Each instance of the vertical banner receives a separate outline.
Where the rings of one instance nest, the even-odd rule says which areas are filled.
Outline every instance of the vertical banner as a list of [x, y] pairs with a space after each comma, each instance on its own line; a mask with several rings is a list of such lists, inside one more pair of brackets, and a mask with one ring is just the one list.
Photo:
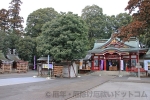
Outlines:
[[34, 56], [34, 71], [36, 68], [36, 56]]
[[48, 70], [50, 66], [49, 65], [49, 54], [48, 57]]
[[101, 62], [101, 66], [100, 64], [101, 70], [103, 70], [103, 66], [104, 60], [100, 60]]
[[121, 60], [121, 68], [120, 66], [121, 69], [119, 70], [123, 70], [124, 66], [123, 64], [123, 60]]

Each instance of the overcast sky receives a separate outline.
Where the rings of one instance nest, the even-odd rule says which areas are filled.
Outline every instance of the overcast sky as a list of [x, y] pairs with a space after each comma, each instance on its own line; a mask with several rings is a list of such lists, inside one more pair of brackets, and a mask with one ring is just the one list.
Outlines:
[[[58, 12], [63, 11], [61, 12], [66, 12], [70, 11], [74, 13], [75, 14], [81, 15], [81, 12], [84, 7], [88, 5], [90, 5], [90, 6], [94, 4], [97, 5], [103, 9], [103, 13], [109, 15], [116, 15], [120, 13], [124, 13], [126, 11], [124, 10], [127, 5], [127, 4], [129, 0], [20, 0], [24, 3], [21, 5], [21, 9], [20, 16], [22, 16], [23, 17], [25, 22], [26, 22], [26, 20], [29, 14], [36, 10], [40, 8], [52, 7], [53, 8]], [[7, 9], [10, 5], [9, 3], [13, 0], [1, 0], [0, 7], [0, 9], [4, 8]], [[25, 23], [24, 24], [25, 26]]]

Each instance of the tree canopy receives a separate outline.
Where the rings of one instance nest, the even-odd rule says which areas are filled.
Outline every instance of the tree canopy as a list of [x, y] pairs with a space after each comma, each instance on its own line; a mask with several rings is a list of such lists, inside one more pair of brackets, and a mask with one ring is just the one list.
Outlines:
[[105, 26], [105, 16], [103, 15], [103, 11], [101, 7], [100, 9], [100, 7], [96, 5], [91, 5], [93, 6], [86, 6], [82, 11], [82, 16], [81, 14], [82, 19], [86, 22], [89, 28], [88, 35], [88, 39], [90, 42], [91, 47], [90, 45], [91, 49], [92, 48], [94, 41], [95, 38], [105, 38], [104, 30]]
[[0, 12], [0, 30], [5, 31], [3, 32], [8, 32], [9, 28], [9, 15], [8, 17], [9, 13], [8, 10], [4, 9], [1, 9]]
[[22, 34], [23, 30], [23, 25], [21, 24], [25, 21], [23, 21], [23, 17], [19, 16], [20, 10], [21, 10], [20, 7], [22, 3], [21, 0], [12, 0], [10, 3], [9, 10], [8, 8], [9, 14], [9, 20], [10, 28], [14, 33], [19, 35]]
[[88, 49], [88, 31], [86, 23], [77, 15], [72, 13], [73, 12], [70, 12], [66, 13], [61, 13], [61, 15], [57, 18], [56, 19], [51, 21], [52, 22], [47, 22], [42, 28], [42, 35], [39, 42], [37, 46], [38, 46], [37, 48], [38, 52], [40, 52], [42, 51], [44, 55], [48, 55], [48, 54], [53, 57], [56, 61], [67, 60], [71, 60], [81, 58], [83, 57]]
[[150, 1], [148, 0], [129, 0], [127, 7], [124, 9], [129, 11], [129, 14], [132, 14], [133, 21], [127, 25], [120, 28], [119, 34], [116, 35], [120, 37], [124, 40], [122, 41], [127, 41], [129, 38], [134, 36], [139, 38], [139, 37], [144, 35], [145, 37], [149, 37], [150, 35]]
[[26, 29], [26, 35], [28, 35], [32, 37], [36, 37], [39, 36], [42, 31], [41, 29], [43, 25], [47, 22], [52, 20], [55, 19], [58, 14], [57, 11], [56, 11], [52, 8], [42, 8], [44, 9], [41, 8], [37, 10], [32, 12], [30, 15], [28, 15], [27, 21], [26, 26], [27, 24], [25, 31]]
[[19, 39], [17, 44], [16, 45], [17, 53], [18, 53], [20, 58], [27, 61], [31, 61], [33, 58], [35, 46], [35, 42], [34, 39], [30, 38], [32, 37], [26, 36], [28, 37], [21, 38]]
[[130, 15], [126, 13], [121, 13], [115, 16], [115, 15], [110, 16], [103, 14], [103, 9], [96, 5], [91, 5], [93, 6], [86, 6], [82, 11], [82, 16], [81, 16], [82, 18], [87, 24], [89, 28], [88, 34], [88, 38], [90, 42], [90, 47], [92, 50], [93, 46], [93, 45], [95, 41], [93, 40], [98, 39], [106, 39], [110, 38], [111, 34], [115, 32], [118, 32], [118, 28], [122, 26], [126, 25], [131, 22], [131, 18], [132, 19]]
[[8, 50], [8, 48], [12, 50], [11, 51], [12, 53], [13, 49], [16, 49], [16, 46], [18, 43], [19, 38], [21, 37], [16, 34], [12, 33], [13, 34], [5, 35], [5, 37], [3, 43], [3, 47], [4, 45], [3, 50], [5, 54], [6, 54]]

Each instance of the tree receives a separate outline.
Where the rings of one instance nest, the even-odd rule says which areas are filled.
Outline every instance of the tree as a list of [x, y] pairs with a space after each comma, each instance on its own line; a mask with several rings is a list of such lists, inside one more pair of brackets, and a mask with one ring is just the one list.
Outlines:
[[4, 49], [4, 45], [3, 45], [5, 41], [4, 42], [6, 35], [6, 33], [5, 32], [1, 30], [0, 33], [0, 50], [3, 50]]
[[35, 44], [35, 42], [31, 37], [27, 36], [28, 37], [20, 38], [16, 46], [16, 48], [20, 58], [26, 61], [30, 61], [31, 63], [34, 54]]
[[21, 9], [20, 8], [21, 4], [22, 4], [21, 0], [13, 0], [10, 2], [11, 6], [10, 4], [9, 9], [8, 12], [9, 10], [9, 15], [10, 29], [16, 34], [17, 34], [21, 35], [23, 30], [23, 24], [22, 26], [23, 21], [23, 17], [19, 16], [19, 13]]
[[3, 49], [3, 52], [6, 54], [8, 50], [8, 48], [11, 49], [11, 54], [13, 51], [13, 49], [16, 49], [16, 46], [18, 43], [19, 38], [21, 37], [16, 34], [12, 33], [5, 36], [7, 37], [4, 38], [3, 47], [4, 45]]
[[130, 14], [124, 13], [119, 13], [119, 14], [115, 16], [115, 15], [110, 16], [106, 16], [106, 20], [105, 33], [109, 34], [107, 35], [108, 37], [106, 38], [109, 38], [110, 37], [112, 33], [117, 33], [118, 32], [120, 27], [125, 26], [131, 22], [132, 20], [132, 16], [128, 15]]
[[82, 11], [82, 16], [81, 14], [82, 19], [86, 22], [89, 28], [88, 37], [90, 44], [90, 48], [93, 48], [94, 40], [96, 38], [100, 38], [98, 39], [103, 38], [105, 38], [105, 34], [104, 30], [105, 26], [105, 16], [103, 15], [103, 11], [101, 7], [100, 9], [100, 7], [96, 5], [91, 5], [93, 6], [86, 6]]
[[[150, 35], [150, 15], [149, 17], [150, 13], [150, 4], [149, 0], [129, 0], [127, 7], [124, 9], [129, 11], [129, 14], [132, 14], [133, 21], [127, 25], [123, 27], [121, 27], [119, 33], [116, 35], [122, 38], [124, 40], [122, 41], [127, 41], [130, 37], [134, 36], [140, 38], [140, 36], [149, 37]], [[146, 40], [145, 38], [144, 40]]]
[[44, 23], [45, 24], [47, 22], [52, 20], [55, 19], [58, 14], [57, 11], [56, 11], [52, 8], [42, 8], [44, 9], [39, 9], [33, 12], [28, 16], [27, 21], [27, 26], [25, 30], [26, 30], [26, 35], [28, 35], [32, 37], [36, 37], [39, 36], [42, 31], [41, 29]]
[[113, 27], [114, 32], [118, 32], [118, 30], [120, 27], [128, 25], [132, 20], [132, 16], [128, 15], [130, 14], [125, 13], [121, 13], [117, 15], [116, 15], [114, 20], [113, 21], [112, 25]]
[[86, 55], [85, 54], [88, 49], [88, 31], [86, 23], [77, 15], [70, 12], [67, 13], [61, 13], [61, 16], [60, 16], [54, 20], [50, 21], [52, 22], [47, 22], [42, 28], [42, 36], [39, 38], [42, 39], [38, 42], [40, 42], [37, 48], [38, 52], [42, 51], [44, 56], [49, 55], [53, 57], [55, 61], [70, 60], [81, 58]]
[[3, 32], [8, 32], [9, 27], [9, 23], [8, 25], [9, 21], [9, 15], [8, 17], [9, 13], [8, 10], [4, 9], [1, 9], [0, 12], [0, 30], [5, 31]]

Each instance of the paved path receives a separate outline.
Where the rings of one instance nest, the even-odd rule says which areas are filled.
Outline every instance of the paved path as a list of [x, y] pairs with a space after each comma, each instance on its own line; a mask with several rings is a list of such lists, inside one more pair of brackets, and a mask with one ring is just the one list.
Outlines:
[[103, 84], [90, 90], [83, 93], [81, 93], [81, 94], [67, 100], [150, 100], [150, 83], [149, 85], [150, 81], [150, 78], [146, 78], [130, 77], [117, 77], [115, 78], [110, 80], [110, 81]]
[[10, 78], [4, 79], [0, 79], [0, 86], [5, 86], [18, 84], [31, 83], [35, 82], [39, 82], [44, 81], [53, 80], [53, 79], [39, 78], [40, 77], [35, 78], [31, 77], [22, 77], [20, 78]]
[[111, 82], [108, 82], [91, 90], [84, 93], [73, 98], [69, 99], [70, 100], [150, 100], [150, 84], [144, 83], [139, 83], [123, 82], [115, 82], [109, 81]]
[[[5, 81], [5, 83], [10, 83], [8, 84], [4, 84], [0, 86], [0, 100], [150, 100], [150, 89], [147, 87], [150, 87], [150, 78], [143, 78], [139, 79], [135, 77], [128, 77], [108, 76], [93, 76], [89, 74], [90, 75], [81, 75], [81, 77], [75, 78], [56, 78], [52, 80], [46, 80], [46, 78], [33, 78], [32, 76], [38, 74], [34, 72], [30, 72], [28, 73], [24, 73], [16, 74], [18, 73], [10, 74], [4, 74], [0, 75], [0, 84]], [[18, 84], [12, 81], [17, 80]], [[87, 91], [89, 92], [84, 92]]]
[[[0, 76], [1, 77], [0, 81], [9, 80], [11, 80], [14, 77], [19, 79], [23, 76], [22, 81], [24, 79], [29, 82], [27, 83], [16, 84], [12, 84], [5, 86], [0, 86], [0, 100], [65, 100], [75, 95], [79, 92], [82, 92], [91, 89], [104, 83], [109, 81], [110, 80], [116, 76], [101, 76], [103, 77], [97, 76], [85, 75], [81, 75], [81, 77], [75, 78], [56, 78], [52, 80], [43, 81], [45, 78], [41, 81], [34, 82], [28, 81], [26, 75], [19, 74], [21, 77], [17, 77], [19, 76], [16, 74], [10, 74], [11, 79], [7, 75], [3, 75], [3, 77]], [[32, 73], [31, 75], [33, 75]], [[28, 74], [27, 76], [29, 76]]]

